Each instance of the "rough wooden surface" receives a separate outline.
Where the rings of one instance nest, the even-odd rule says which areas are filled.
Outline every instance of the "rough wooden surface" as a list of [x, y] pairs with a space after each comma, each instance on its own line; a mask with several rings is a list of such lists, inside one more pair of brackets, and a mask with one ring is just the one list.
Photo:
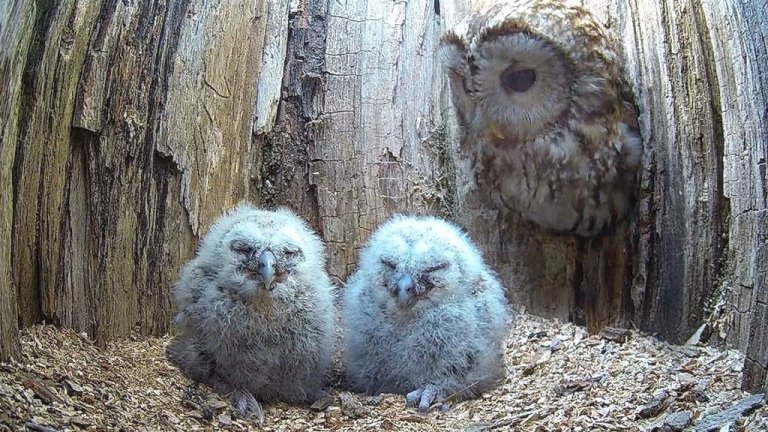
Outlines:
[[405, 211], [417, 213], [429, 210], [437, 211], [441, 199], [450, 191], [440, 190], [442, 176], [447, 174], [439, 164], [439, 153], [446, 144], [438, 137], [437, 98], [441, 78], [434, 54], [440, 31], [439, 21], [432, 2], [349, 1], [329, 3], [325, 60], [325, 96], [320, 105], [321, 115], [312, 128], [316, 138], [309, 152], [309, 182], [317, 194], [320, 227], [329, 246], [332, 273], [343, 278], [352, 271], [357, 258], [357, 249], [375, 227], [394, 212]]
[[[19, 111], [18, 121], [3, 129], [0, 188], [6, 194], [12, 170], [13, 209], [3, 201], [0, 235], [12, 238], [12, 251], [0, 244], [0, 265], [11, 263], [10, 278], [18, 289], [18, 310], [23, 326], [43, 319], [85, 331], [103, 341], [126, 334], [136, 325], [144, 333], [164, 333], [172, 314], [168, 291], [180, 264], [192, 254], [197, 238], [219, 212], [245, 196], [262, 205], [288, 205], [300, 211], [327, 240], [331, 272], [340, 282], [354, 268], [358, 250], [372, 229], [394, 212], [435, 213], [460, 221], [475, 238], [508, 287], [510, 299], [533, 312], [586, 324], [594, 332], [606, 325], [633, 325], [675, 341], [684, 341], [713, 313], [727, 342], [747, 352], [754, 382], [764, 382], [766, 366], [766, 213], [767, 92], [766, 5], [758, 0], [713, 1], [584, 0], [620, 40], [626, 60], [626, 71], [640, 107], [645, 148], [637, 210], [613, 235], [590, 241], [549, 235], [523, 223], [502, 224], [468, 176], [443, 73], [434, 53], [439, 36], [472, 8], [468, 0], [384, 2], [370, 0], [269, 2], [183, 0], [44, 2], [35, 11], [18, 9], [27, 2], [13, 0], [7, 8], [35, 25], [26, 44], [21, 33], [2, 33], [18, 40], [16, 68], [2, 70], [9, 84], [3, 108]], [[16, 94], [21, 108], [8, 108]], [[13, 296], [8, 282], [0, 292]], [[4, 322], [6, 336], [14, 322]]]
[[246, 196], [252, 170], [251, 136], [256, 98], [256, 80], [261, 66], [265, 24], [263, 5], [244, 1], [213, 2], [193, 1], [170, 2], [160, 1], [57, 2], [33, 16], [36, 37], [31, 44], [21, 89], [26, 108], [19, 122], [20, 134], [15, 160], [14, 183], [15, 191], [13, 272], [19, 291], [19, 315], [24, 326], [41, 319], [86, 331], [101, 342], [125, 335], [136, 325], [142, 332], [158, 334], [167, 331], [172, 313], [169, 291], [180, 264], [193, 253], [198, 232], [223, 210]]
[[743, 386], [749, 390], [768, 392], [768, 254], [768, 174], [766, 169], [768, 156], [768, 22], [768, 3], [757, 1], [738, 1], [721, 3], [714, 0], [709, 0], [705, 9], [712, 43], [722, 109], [724, 152], [724, 194], [729, 199], [731, 216], [728, 222], [728, 249], [725, 256], [728, 263], [724, 271], [723, 288], [727, 306], [730, 342], [747, 353]]
[[21, 92], [21, 79], [32, 34], [35, 5], [30, 2], [4, 2], [0, 7], [0, 80], [3, 84], [0, 88], [0, 361], [5, 360], [12, 356], [18, 355], [18, 344], [16, 338], [18, 327], [18, 307], [16, 287], [13, 280], [11, 265], [11, 240], [13, 217], [13, 182], [12, 173], [19, 131], [17, 125], [19, 117], [24, 105]]

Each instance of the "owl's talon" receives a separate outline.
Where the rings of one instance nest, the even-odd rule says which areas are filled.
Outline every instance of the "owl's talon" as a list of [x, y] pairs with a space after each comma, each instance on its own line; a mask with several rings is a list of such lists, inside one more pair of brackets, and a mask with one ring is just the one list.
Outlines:
[[256, 420], [260, 426], [263, 424], [264, 414], [260, 404], [251, 393], [245, 390], [236, 390], [231, 397], [231, 402], [233, 406], [233, 410], [237, 417]]
[[407, 406], [417, 406], [419, 412], [428, 412], [433, 403], [441, 401], [440, 392], [436, 386], [432, 384], [427, 384], [407, 394], [406, 397]]
[[407, 406], [417, 406], [421, 398], [423, 392], [423, 388], [420, 388], [406, 394], [406, 402]]

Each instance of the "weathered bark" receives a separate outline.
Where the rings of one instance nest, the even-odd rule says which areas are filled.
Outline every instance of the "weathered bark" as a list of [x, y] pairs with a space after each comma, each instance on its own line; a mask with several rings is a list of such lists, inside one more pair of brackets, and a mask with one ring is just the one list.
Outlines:
[[13, 282], [11, 267], [11, 240], [13, 208], [13, 194], [12, 171], [18, 137], [17, 122], [24, 103], [21, 92], [21, 78], [32, 34], [36, 6], [31, 2], [9, 3], [5, 2], [0, 7], [0, 80], [3, 84], [0, 88], [0, 361], [4, 361], [18, 353], [18, 346], [15, 338], [18, 327], [18, 305], [16, 288]]
[[768, 174], [765, 166], [768, 155], [768, 6], [765, 2], [753, 1], [728, 2], [724, 4], [711, 0], [704, 9], [709, 29], [721, 106], [724, 168], [723, 176], [724, 194], [730, 205], [730, 217], [727, 222], [728, 249], [724, 258], [727, 263], [723, 271], [722, 286], [726, 306], [725, 313], [729, 342], [746, 353], [743, 387], [752, 391], [768, 391]]
[[[645, 146], [638, 204], [631, 218], [610, 235], [589, 241], [544, 233], [525, 223], [502, 221], [469, 175], [441, 66], [434, 55], [439, 36], [470, 10], [469, 0], [390, 2], [360, 0], [276, 2], [161, 0], [34, 3], [13, 0], [9, 10], [35, 30], [15, 29], [8, 39], [17, 63], [2, 60], [5, 88], [0, 186], [5, 195], [13, 186], [13, 208], [3, 200], [0, 239], [12, 238], [12, 252], [0, 244], [0, 275], [3, 307], [17, 307], [23, 326], [44, 319], [83, 330], [103, 341], [126, 334], [134, 326], [147, 333], [163, 333], [171, 319], [170, 288], [179, 266], [193, 253], [196, 239], [220, 212], [244, 196], [261, 205], [289, 205], [305, 216], [328, 242], [329, 271], [341, 281], [354, 269], [358, 250], [373, 229], [394, 212], [435, 213], [461, 222], [503, 278], [513, 302], [537, 313], [583, 323], [594, 331], [608, 324], [634, 325], [675, 341], [686, 340], [714, 309], [730, 344], [747, 351], [749, 382], [764, 380], [766, 364], [766, 188], [765, 157], [768, 140], [765, 5], [758, 1], [716, 1], [584, 0], [622, 41], [627, 77], [637, 97]], [[7, 352], [15, 324], [3, 313], [0, 351]]]
[[257, 78], [261, 65], [265, 25], [263, 5], [250, 2], [155, 1], [125, 2], [108, 0], [101, 2], [39, 2], [34, 33], [38, 36], [30, 46], [21, 90], [26, 106], [18, 122], [20, 136], [15, 157], [14, 182], [13, 275], [19, 290], [19, 317], [25, 326], [42, 319], [88, 332], [102, 342], [128, 333], [134, 326], [144, 333], [161, 333], [167, 330], [172, 312], [169, 289], [180, 265], [194, 252], [196, 234], [224, 209], [247, 196], [252, 162], [251, 141]]

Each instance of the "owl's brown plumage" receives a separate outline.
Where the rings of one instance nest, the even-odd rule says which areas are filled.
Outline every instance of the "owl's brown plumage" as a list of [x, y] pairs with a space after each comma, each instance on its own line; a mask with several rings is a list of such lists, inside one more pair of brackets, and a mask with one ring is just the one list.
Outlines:
[[458, 116], [465, 132], [465, 142], [475, 158], [474, 168], [480, 183], [487, 187], [499, 208], [515, 211], [524, 218], [550, 230], [584, 236], [597, 236], [625, 216], [632, 202], [642, 143], [632, 94], [623, 76], [615, 43], [593, 16], [584, 8], [559, 1], [533, 0], [513, 0], [480, 8], [443, 36], [441, 51], [447, 70]]

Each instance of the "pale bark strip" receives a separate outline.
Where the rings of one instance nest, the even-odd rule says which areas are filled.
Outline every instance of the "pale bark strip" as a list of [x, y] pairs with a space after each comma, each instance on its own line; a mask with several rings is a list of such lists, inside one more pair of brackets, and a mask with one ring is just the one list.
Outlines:
[[445, 145], [439, 138], [440, 119], [436, 104], [441, 79], [434, 54], [439, 33], [439, 22], [432, 2], [413, 2], [348, 1], [329, 3], [325, 57], [324, 98], [320, 117], [312, 127], [316, 140], [309, 150], [310, 185], [316, 188], [319, 223], [328, 245], [331, 273], [343, 278], [354, 269], [358, 249], [377, 225], [395, 212], [419, 213], [438, 208], [446, 193], [433, 185], [441, 183], [437, 152], [442, 151]]
[[188, 211], [193, 232], [200, 235], [200, 228], [220, 215], [223, 209], [233, 206], [237, 198], [246, 196], [250, 169], [251, 133], [255, 109], [257, 78], [262, 62], [262, 54], [267, 16], [264, 3], [241, 0], [224, 2], [193, 1], [181, 27], [168, 85], [167, 103], [162, 114], [158, 139], [158, 150], [172, 158], [182, 173], [182, 193], [184, 206]]
[[275, 124], [281, 93], [285, 62], [288, 37], [289, 7], [289, 1], [267, 1], [266, 27], [264, 37], [262, 63], [257, 80], [258, 87], [255, 108], [253, 131], [256, 135], [270, 133]]
[[0, 6], [0, 80], [3, 84], [0, 88], [0, 361], [5, 361], [20, 354], [17, 338], [18, 322], [18, 295], [11, 266], [13, 209], [13, 192], [12, 173], [18, 137], [18, 121], [23, 102], [21, 95], [22, 85], [21, 81], [34, 25], [35, 4], [21, 0], [3, 2]]

